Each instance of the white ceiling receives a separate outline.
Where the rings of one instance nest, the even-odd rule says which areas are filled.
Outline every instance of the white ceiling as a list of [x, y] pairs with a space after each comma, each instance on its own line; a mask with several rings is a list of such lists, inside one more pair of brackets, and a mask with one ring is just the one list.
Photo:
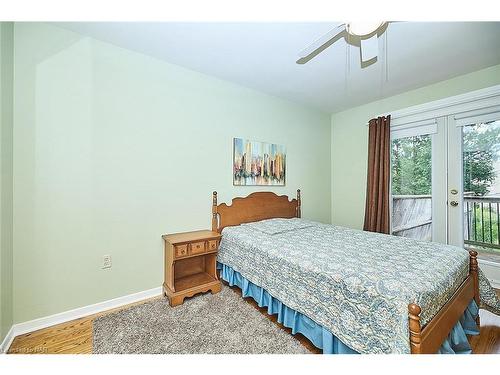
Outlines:
[[346, 67], [346, 42], [342, 39], [305, 65], [296, 65], [299, 52], [339, 24], [338, 22], [324, 23], [100, 23], [87, 23], [56, 23], [61, 27], [132, 50], [279, 97], [321, 109], [327, 112], [334, 112], [396, 94], [500, 63], [500, 22], [452, 23], [431, 23], [403, 22], [390, 24], [387, 31], [388, 45], [388, 81], [384, 77], [384, 59], [362, 70], [359, 61], [359, 49], [351, 47], [349, 73]]

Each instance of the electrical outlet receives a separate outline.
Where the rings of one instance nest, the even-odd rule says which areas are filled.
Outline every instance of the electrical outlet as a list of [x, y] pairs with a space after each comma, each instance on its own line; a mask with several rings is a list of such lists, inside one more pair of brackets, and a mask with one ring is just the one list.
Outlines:
[[112, 264], [111, 255], [104, 255], [103, 258], [102, 269], [108, 269], [112, 267]]

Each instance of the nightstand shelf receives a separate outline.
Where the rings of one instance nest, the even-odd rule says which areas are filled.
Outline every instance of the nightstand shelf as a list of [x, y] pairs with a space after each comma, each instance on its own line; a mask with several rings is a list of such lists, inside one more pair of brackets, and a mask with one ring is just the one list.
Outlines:
[[171, 306], [175, 306], [183, 303], [184, 298], [193, 296], [196, 294], [210, 291], [215, 294], [220, 291], [221, 285], [216, 272], [216, 260], [218, 247], [221, 237], [219, 233], [205, 230], [203, 231], [198, 231], [166, 235], [162, 236], [165, 241], [165, 275], [163, 287], [164, 293], [167, 297]]
[[201, 285], [217, 281], [214, 277], [205, 272], [202, 272], [183, 277], [175, 280], [175, 286], [176, 292], [180, 292]]

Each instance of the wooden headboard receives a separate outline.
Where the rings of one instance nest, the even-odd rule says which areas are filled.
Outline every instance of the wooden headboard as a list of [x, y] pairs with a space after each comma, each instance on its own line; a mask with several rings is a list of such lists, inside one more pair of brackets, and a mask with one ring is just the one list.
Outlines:
[[224, 203], [217, 205], [217, 192], [213, 191], [212, 214], [212, 230], [220, 233], [225, 226], [235, 226], [240, 224], [274, 218], [286, 218], [301, 217], [301, 198], [300, 189], [297, 192], [297, 198], [290, 201], [286, 195], [279, 196], [272, 192], [255, 192], [245, 197], [238, 197], [234, 198], [229, 206]]

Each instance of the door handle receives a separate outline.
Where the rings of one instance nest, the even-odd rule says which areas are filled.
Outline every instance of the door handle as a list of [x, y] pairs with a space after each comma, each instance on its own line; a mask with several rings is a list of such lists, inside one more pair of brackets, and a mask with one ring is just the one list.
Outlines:
[[450, 205], [454, 207], [458, 206], [459, 203], [456, 201], [452, 201], [451, 200]]

